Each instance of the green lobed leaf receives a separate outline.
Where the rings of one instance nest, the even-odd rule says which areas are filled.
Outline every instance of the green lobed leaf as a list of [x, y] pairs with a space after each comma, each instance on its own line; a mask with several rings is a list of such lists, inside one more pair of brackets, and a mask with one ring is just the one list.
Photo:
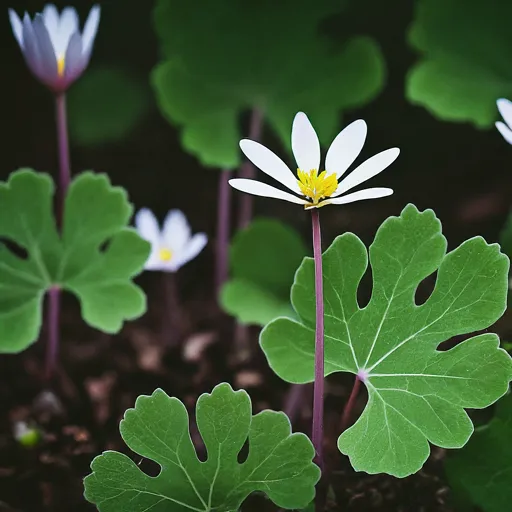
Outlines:
[[[235, 512], [248, 495], [255, 491], [264, 492], [279, 507], [290, 509], [306, 506], [314, 497], [315, 485], [320, 477], [320, 470], [312, 462], [314, 450], [308, 438], [300, 433], [292, 434], [289, 420], [284, 413], [266, 410], [252, 417], [250, 398], [244, 390], [234, 391], [228, 384], [224, 383], [215, 387], [211, 394], [204, 394], [199, 397], [196, 408], [197, 425], [209, 455], [204, 463], [199, 461], [189, 434], [189, 420], [186, 408], [177, 398], [171, 398], [159, 388], [150, 396], [139, 396], [133, 409], [128, 410], [120, 426], [121, 435], [128, 446], [139, 455], [157, 462], [162, 467], [159, 476], [150, 477], [143, 473], [131, 459], [120, 453], [108, 451], [95, 458], [91, 464], [92, 474], [86, 477], [84, 482], [86, 499], [97, 506], [100, 512], [139, 512], [196, 511]], [[249, 452], [246, 460], [240, 464], [236, 458], [248, 438]]]
[[118, 141], [129, 135], [131, 131], [135, 128], [149, 108], [151, 99], [149, 89], [124, 69], [120, 67], [90, 69], [70, 90], [68, 101], [70, 135], [72, 141], [82, 145], [91, 146]]
[[[341, 435], [338, 442], [339, 450], [348, 455], [354, 468], [371, 473], [385, 472], [400, 477], [412, 474], [420, 468], [429, 455], [429, 443], [446, 448], [459, 448], [467, 442], [474, 428], [464, 408], [485, 408], [504, 394], [512, 377], [512, 359], [500, 346], [496, 334], [480, 334], [445, 351], [436, 350], [441, 343], [453, 337], [487, 328], [501, 316], [506, 307], [509, 261], [496, 244], [489, 245], [480, 237], [472, 238], [447, 254], [440, 223], [431, 209], [421, 212], [409, 204], [398, 217], [390, 217], [380, 226], [369, 252], [373, 282], [372, 297], [363, 309], [357, 302], [357, 291], [368, 264], [367, 248], [353, 233], [338, 236], [323, 256], [325, 317], [325, 373], [349, 372], [360, 376], [367, 388], [368, 402], [362, 415], [355, 424]], [[290, 382], [302, 383], [314, 381], [314, 337], [315, 315], [314, 262], [307, 257], [297, 272], [292, 291], [292, 303], [301, 321], [278, 319], [268, 324], [261, 334], [261, 345], [272, 368], [281, 378]], [[419, 283], [436, 272], [437, 276], [434, 291], [422, 305], [415, 304], [415, 293]]]
[[[255, 108], [262, 110], [265, 120], [288, 148], [290, 127], [296, 111], [305, 110], [316, 128], [322, 143], [330, 143], [339, 123], [339, 111], [363, 105], [375, 97], [384, 85], [385, 66], [378, 44], [368, 37], [353, 37], [337, 48], [325, 35], [320, 25], [330, 15], [339, 13], [343, 3], [337, 0], [303, 2], [299, 10], [293, 0], [250, 2], [228, 0], [221, 2], [208, 2], [201, 6], [201, 17], [194, 3], [171, 0], [157, 0], [154, 12], [154, 22], [161, 49], [162, 60], [153, 71], [152, 82], [162, 114], [172, 123], [182, 128], [182, 143], [186, 150], [196, 155], [204, 165], [231, 169], [237, 167], [240, 161], [239, 140], [244, 136], [239, 127], [241, 114]], [[293, 12], [293, 23], [289, 22]]]
[[16, 254], [0, 242], [0, 352], [19, 352], [36, 340], [40, 331], [43, 297], [51, 287], [56, 286], [74, 293], [80, 301], [83, 319], [90, 325], [106, 332], [113, 333], [120, 329], [124, 320], [133, 319], [144, 313], [146, 307], [144, 293], [130, 280], [141, 271], [149, 254], [149, 244], [127, 225], [133, 209], [121, 187], [112, 187], [106, 175], [84, 172], [72, 181], [65, 200], [62, 237], [58, 233], [53, 214], [54, 185], [50, 176], [27, 169], [12, 173], [7, 183], [0, 183], [0, 237], [15, 244], [27, 253], [26, 258]]
[[504, 1], [498, 8], [494, 3], [477, 0], [418, 0], [416, 8], [416, 15], [409, 34], [410, 43], [422, 54], [422, 58], [411, 70], [406, 81], [406, 95], [411, 102], [423, 106], [443, 120], [462, 122], [470, 121], [478, 127], [490, 127], [498, 117], [496, 101], [499, 97], [512, 97], [512, 70], [509, 64], [509, 56], [512, 51], [512, 34], [508, 23], [512, 15], [512, 4]]
[[446, 471], [450, 485], [468, 497], [470, 501], [479, 507], [485, 512], [503, 512], [509, 509], [512, 498], [512, 487], [510, 483], [512, 476], [512, 445], [510, 441], [512, 434], [512, 395], [509, 394], [497, 404], [496, 414], [489, 424], [476, 430], [475, 434], [465, 447], [447, 459], [445, 465]]
[[293, 228], [276, 220], [260, 218], [254, 220], [248, 227], [236, 234], [231, 245], [230, 258], [232, 277], [223, 287], [220, 298], [223, 309], [243, 323], [264, 325], [274, 318], [281, 316], [293, 317], [294, 313], [290, 303], [289, 292], [295, 273], [303, 258], [308, 252], [300, 236]]

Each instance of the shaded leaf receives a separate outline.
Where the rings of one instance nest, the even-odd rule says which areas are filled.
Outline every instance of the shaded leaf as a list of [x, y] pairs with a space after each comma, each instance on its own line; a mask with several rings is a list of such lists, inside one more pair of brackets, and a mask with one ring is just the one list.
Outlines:
[[232, 279], [225, 284], [221, 293], [221, 303], [223, 308], [243, 323], [264, 325], [274, 318], [281, 316], [294, 316], [289, 297], [289, 290], [293, 282], [294, 275], [303, 258], [307, 254], [307, 250], [299, 234], [290, 227], [278, 221], [260, 218], [255, 220], [245, 229], [237, 233], [231, 246], [230, 257]]
[[[254, 108], [262, 109], [266, 121], [288, 148], [290, 127], [296, 111], [304, 110], [317, 128], [322, 143], [330, 142], [339, 123], [339, 110], [361, 106], [374, 98], [384, 84], [384, 64], [379, 47], [369, 37], [354, 37], [338, 48], [322, 33], [321, 22], [330, 15], [339, 13], [343, 2], [336, 0], [302, 2], [300, 10], [293, 0], [253, 2], [228, 1], [204, 3], [198, 17], [196, 4], [172, 0], [157, 0], [154, 12], [154, 22], [161, 49], [162, 61], [153, 71], [152, 81], [162, 114], [172, 123], [182, 127], [182, 142], [187, 151], [195, 154], [204, 165], [232, 169], [240, 163], [239, 140], [244, 136], [239, 127], [241, 114]], [[289, 22], [293, 12], [293, 23]]]
[[[357, 291], [368, 264], [367, 248], [355, 235], [350, 233], [338, 237], [324, 254], [325, 348], [325, 375], [337, 372], [349, 372], [360, 376], [368, 391], [368, 402], [360, 419], [339, 437], [338, 448], [349, 456], [354, 469], [374, 473], [384, 472], [400, 477], [412, 474], [420, 468], [429, 455], [429, 443], [446, 448], [457, 448], [465, 445], [474, 428], [464, 408], [485, 408], [506, 392], [512, 375], [511, 357], [499, 347], [498, 336], [488, 333], [471, 338], [446, 351], [437, 350], [439, 344], [453, 337], [487, 328], [502, 315], [506, 307], [509, 261], [496, 244], [489, 245], [480, 237], [474, 237], [446, 255], [446, 240], [441, 233], [440, 223], [430, 209], [420, 213], [413, 205], [408, 205], [400, 216], [387, 219], [379, 229], [369, 251], [373, 281], [371, 301], [362, 309], [357, 302]], [[292, 290], [292, 303], [301, 321], [278, 319], [267, 325], [261, 335], [261, 344], [271, 366], [278, 375], [289, 382], [304, 383], [314, 380], [314, 335], [315, 315], [314, 262], [308, 257], [298, 270]], [[435, 290], [423, 304], [415, 305], [415, 293], [420, 282], [437, 271]]]
[[[320, 476], [320, 471], [312, 462], [314, 450], [308, 438], [300, 433], [291, 434], [290, 422], [283, 413], [267, 411], [251, 416], [251, 400], [245, 391], [235, 391], [225, 383], [215, 387], [211, 394], [204, 394], [199, 397], [196, 408], [197, 425], [207, 449], [208, 457], [206, 462], [199, 461], [189, 434], [189, 419], [185, 406], [177, 398], [171, 398], [159, 389], [150, 396], [139, 397], [134, 408], [127, 411], [120, 426], [121, 434], [127, 445], [135, 452], [158, 463], [162, 469], [157, 477], [150, 477], [143, 473], [131, 459], [120, 453], [109, 451], [95, 458], [91, 466], [93, 473], [85, 479], [85, 498], [97, 506], [100, 512], [141, 512], [150, 509], [155, 512], [174, 511], [235, 512], [248, 495], [255, 491], [263, 491], [279, 507], [290, 509], [306, 506], [314, 497], [314, 487]], [[249, 453], [245, 462], [239, 463], [236, 458], [248, 437]]]
[[111, 186], [107, 176], [86, 172], [75, 178], [70, 186], [66, 197], [62, 231], [62, 237], [58, 234], [53, 213], [54, 181], [47, 175], [25, 169], [12, 173], [7, 183], [0, 183], [0, 237], [26, 251], [27, 257], [20, 257], [0, 242], [0, 352], [19, 352], [37, 339], [41, 325], [43, 295], [54, 286], [73, 292], [81, 302], [82, 316], [89, 325], [110, 333], [118, 332], [125, 320], [139, 317], [145, 310], [145, 295], [130, 279], [141, 271], [149, 253], [149, 244], [127, 225], [133, 210], [123, 189]]
[[409, 34], [410, 43], [420, 52], [422, 58], [412, 69], [407, 77], [406, 94], [411, 102], [423, 106], [443, 120], [474, 123], [477, 127], [490, 127], [498, 117], [496, 101], [499, 97], [512, 97], [512, 69], [509, 63], [509, 56], [512, 51], [512, 34], [509, 27], [509, 21], [512, 15], [512, 4], [505, 2], [498, 7], [492, 3], [479, 0], [418, 0], [415, 18]]
[[148, 110], [151, 101], [150, 92], [147, 87], [125, 70], [119, 67], [90, 69], [70, 90], [68, 95], [69, 111], [69, 125], [71, 141], [86, 146], [91, 146], [118, 141], [128, 136], [139, 123]]
[[488, 425], [477, 429], [473, 437], [465, 447], [447, 459], [445, 465], [448, 478], [451, 485], [461, 492], [485, 512], [503, 512], [509, 509], [512, 498], [512, 487], [510, 483], [512, 476], [512, 445], [510, 441], [512, 437], [512, 395], [509, 394], [497, 404], [496, 415]]

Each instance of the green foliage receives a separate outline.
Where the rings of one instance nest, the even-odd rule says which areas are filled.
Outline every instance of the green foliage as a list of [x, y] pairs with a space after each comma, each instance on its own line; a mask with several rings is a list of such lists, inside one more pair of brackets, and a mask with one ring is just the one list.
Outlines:
[[509, 509], [512, 498], [512, 487], [510, 483], [512, 475], [512, 445], [510, 441], [512, 437], [512, 395], [509, 394], [497, 404], [496, 415], [488, 425], [476, 430], [474, 436], [464, 448], [446, 459], [446, 472], [451, 485], [460, 493], [485, 512], [502, 512]]
[[121, 67], [89, 69], [73, 86], [68, 94], [70, 135], [72, 142], [86, 146], [92, 146], [121, 140], [130, 134], [148, 110], [151, 101], [150, 92], [146, 86]]
[[171, 123], [182, 127], [182, 143], [187, 150], [197, 156], [204, 165], [230, 169], [238, 166], [240, 159], [238, 142], [246, 133], [239, 132], [240, 114], [255, 108], [262, 109], [266, 121], [288, 148], [291, 123], [296, 112], [304, 109], [316, 128], [322, 142], [329, 143], [339, 125], [339, 111], [363, 105], [375, 97], [384, 84], [384, 64], [378, 44], [367, 37], [354, 37], [338, 48], [322, 33], [321, 22], [330, 15], [339, 13], [343, 2], [336, 0], [302, 2], [299, 9], [293, 0], [250, 2], [234, 0], [202, 3], [199, 16], [196, 3], [173, 0], [157, 0], [154, 12], [154, 22], [161, 49], [162, 61], [153, 71], [152, 81], [161, 111]]
[[512, 34], [509, 21], [512, 17], [512, 2], [502, 2], [498, 7], [495, 3], [478, 0], [418, 0], [416, 10], [416, 16], [409, 35], [410, 43], [424, 56], [412, 69], [407, 79], [406, 93], [410, 101], [423, 106], [443, 120], [474, 123], [478, 127], [490, 127], [498, 116], [496, 102], [499, 97], [512, 97], [512, 69], [509, 62], [512, 51]]
[[[499, 337], [490, 333], [475, 336], [446, 351], [437, 351], [439, 344], [452, 337], [487, 328], [502, 315], [506, 307], [509, 261], [496, 244], [488, 245], [480, 236], [470, 239], [448, 254], [440, 223], [431, 209], [420, 213], [413, 205], [408, 205], [399, 217], [391, 217], [382, 224], [369, 251], [373, 280], [372, 296], [367, 306], [361, 309], [357, 301], [357, 291], [368, 264], [367, 248], [355, 235], [350, 233], [338, 237], [323, 255], [325, 316], [325, 375], [337, 372], [349, 372], [360, 376], [368, 390], [368, 403], [360, 419], [339, 437], [339, 450], [348, 455], [355, 469], [373, 473], [385, 472], [402, 478], [417, 471], [429, 455], [429, 442], [445, 448], [457, 448], [465, 445], [474, 428], [463, 408], [484, 408], [506, 393], [512, 374], [512, 359], [499, 345]], [[314, 337], [315, 315], [314, 262], [307, 257], [297, 272], [292, 290], [292, 303], [301, 321], [278, 319], [266, 326], [261, 335], [261, 345], [273, 370], [288, 382], [304, 383], [314, 381]], [[415, 293], [420, 282], [437, 271], [435, 289], [424, 304], [415, 305]]]
[[12, 173], [7, 183], [0, 183], [0, 237], [17, 245], [27, 253], [27, 258], [15, 254], [4, 244], [0, 244], [0, 352], [18, 352], [24, 349], [38, 337], [41, 325], [43, 297], [50, 288], [56, 286], [73, 292], [81, 302], [82, 316], [88, 324], [106, 332], [114, 333], [120, 329], [124, 320], [136, 318], [145, 311], [145, 297], [140, 288], [131, 282], [131, 278], [141, 271], [149, 253], [149, 244], [127, 225], [133, 210], [123, 189], [111, 186], [107, 176], [86, 172], [74, 179], [66, 195], [62, 232], [59, 237], [53, 213], [53, 199], [54, 185], [50, 176], [25, 169]]
[[[235, 391], [226, 383], [216, 386], [211, 394], [203, 394], [198, 400], [196, 408], [197, 425], [207, 450], [207, 462], [199, 462], [188, 431], [189, 419], [185, 406], [177, 398], [171, 398], [159, 389], [150, 396], [139, 397], [134, 408], [127, 411], [120, 427], [121, 434], [127, 445], [140, 456], [153, 460], [161, 466], [161, 471], [157, 477], [152, 478], [143, 473], [131, 459], [120, 453], [109, 451], [94, 459], [91, 466], [93, 473], [85, 478], [85, 498], [97, 506], [100, 512], [142, 512], [150, 509], [155, 512], [176, 511], [235, 512], [248, 495], [255, 491], [263, 491], [279, 507], [289, 509], [305, 507], [314, 497], [314, 487], [320, 476], [320, 471], [312, 462], [314, 450], [308, 438], [300, 433], [291, 434], [290, 422], [282, 412], [265, 411], [251, 417], [251, 400], [245, 391]], [[249, 453], [245, 462], [239, 464], [237, 457], [248, 437]]]
[[278, 221], [269, 219], [256, 219], [244, 230], [237, 233], [231, 247], [230, 258], [233, 278], [224, 285], [221, 295], [221, 303], [225, 311], [236, 317], [241, 323], [263, 325], [280, 316], [294, 316], [289, 297], [289, 292], [295, 273], [307, 251], [299, 234], [288, 226]]

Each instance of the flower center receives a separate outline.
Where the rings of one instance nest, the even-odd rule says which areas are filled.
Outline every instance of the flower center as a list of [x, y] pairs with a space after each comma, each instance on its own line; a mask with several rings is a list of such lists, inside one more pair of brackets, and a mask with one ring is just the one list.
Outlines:
[[62, 77], [64, 74], [65, 62], [65, 58], [64, 56], [57, 58], [57, 69], [59, 77]]
[[308, 171], [297, 169], [298, 179], [298, 185], [303, 195], [311, 200], [311, 204], [317, 205], [321, 199], [331, 196], [336, 190], [338, 185], [336, 174], [332, 173], [328, 175], [326, 170], [319, 174], [317, 169], [313, 169]]
[[172, 251], [166, 248], [161, 248], [159, 251], [159, 256], [161, 260], [165, 262], [169, 262], [172, 258]]

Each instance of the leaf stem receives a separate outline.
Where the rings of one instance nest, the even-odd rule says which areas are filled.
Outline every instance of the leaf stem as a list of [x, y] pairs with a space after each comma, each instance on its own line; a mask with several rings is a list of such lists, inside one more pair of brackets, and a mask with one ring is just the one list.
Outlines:
[[[57, 141], [58, 147], [59, 171], [59, 178], [57, 192], [57, 225], [61, 230], [64, 212], [64, 204], [67, 190], [71, 180], [66, 104], [66, 100], [65, 93], [60, 93], [55, 96], [56, 108]], [[47, 317], [48, 329], [48, 336], [45, 361], [45, 379], [50, 381], [56, 365], [60, 336], [59, 321], [60, 323], [60, 289], [57, 287], [51, 287], [48, 293], [49, 297]]]
[[48, 292], [47, 326], [47, 342], [45, 358], [45, 370], [44, 377], [46, 381], [50, 380], [53, 374], [55, 367], [57, 358], [59, 342], [60, 304], [60, 290], [58, 287], [52, 286]]
[[215, 280], [215, 286], [217, 298], [219, 298], [222, 286], [226, 282], [228, 275], [228, 251], [230, 234], [231, 220], [231, 188], [228, 182], [232, 175], [231, 170], [224, 170], [220, 172], [218, 190], [217, 217], [216, 257]]
[[[240, 194], [240, 208], [238, 221], [238, 229], [243, 229], [248, 226], [252, 218], [253, 208], [253, 196], [250, 194]], [[263, 124], [263, 113], [260, 109], [255, 107], [252, 111], [251, 115], [248, 138], [257, 142], [260, 138]], [[252, 179], [254, 178], [255, 170], [253, 164], [248, 160], [246, 160], [239, 170], [238, 176], [241, 178]]]
[[323, 470], [323, 426], [324, 404], [324, 313], [323, 290], [322, 253], [321, 244], [321, 234], [319, 212], [315, 207], [312, 212], [313, 249], [315, 268], [315, 282], [316, 316], [315, 347], [313, 406], [312, 433], [312, 442], [316, 452], [315, 463]]
[[353, 408], [357, 398], [360, 387], [361, 380], [358, 375], [356, 375], [351, 393], [347, 402], [345, 405], [342, 416], [341, 425], [341, 432], [344, 432], [348, 428], [350, 421]]

